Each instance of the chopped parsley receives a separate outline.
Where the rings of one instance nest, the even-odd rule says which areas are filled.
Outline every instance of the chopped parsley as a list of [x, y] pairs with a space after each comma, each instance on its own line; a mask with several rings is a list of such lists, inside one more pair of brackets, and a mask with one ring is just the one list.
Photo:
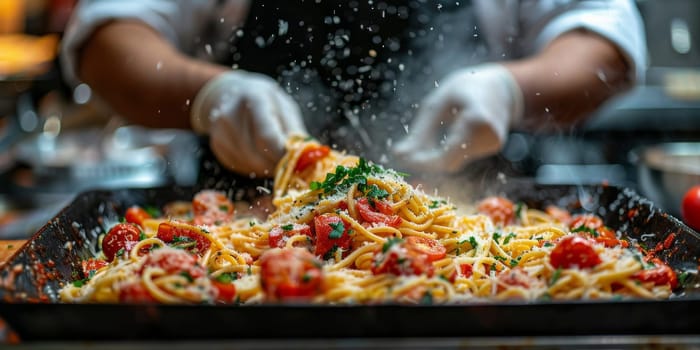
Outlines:
[[512, 232], [508, 234], [503, 241], [502, 245], [507, 245], [511, 239], [516, 237], [516, 234]]
[[519, 263], [521, 259], [521, 257], [516, 258], [518, 259], [511, 259], [509, 264], [510, 264], [511, 267], [516, 267]]
[[478, 245], [478, 243], [474, 237], [472, 236], [470, 237], [469, 238], [469, 242], [471, 246], [475, 249], [477, 249]]
[[162, 212], [157, 208], [153, 206], [147, 206], [143, 208], [151, 217], [155, 218], [160, 217], [162, 216]]
[[545, 247], [551, 247], [554, 245], [550, 242], [546, 242], [542, 245]]
[[72, 285], [79, 288], [82, 287], [86, 282], [87, 284], [88, 279], [89, 278], [86, 278], [84, 279], [73, 281]]
[[338, 246], [334, 244], [332, 248], [327, 252], [323, 255], [324, 260], [329, 260], [333, 258], [334, 258], [336, 252], [339, 248]]
[[292, 224], [286, 224], [288, 225], [283, 225], [281, 226], [282, 230], [287, 231], [291, 231], [294, 227], [294, 225]]
[[139, 240], [144, 240], [148, 238], [146, 234], [142, 231], [140, 231]]
[[238, 278], [238, 276], [236, 272], [226, 272], [228, 273], [223, 273], [217, 276], [216, 279], [218, 282], [225, 283], [231, 283]]
[[194, 281], [194, 279], [190, 274], [190, 273], [186, 271], [181, 271], [179, 275], [185, 278], [190, 283]]
[[440, 205], [445, 204], [446, 204], [446, 201], [444, 200], [433, 200], [429, 206], [430, 209], [435, 209], [439, 207]]
[[581, 225], [571, 230], [572, 233], [583, 232], [591, 234], [593, 237], [597, 237], [599, 236], [598, 232], [594, 229], [588, 227], [584, 225]]
[[554, 272], [550, 281], [550, 286], [555, 284], [557, 280], [561, 277], [561, 268], [557, 268]]
[[117, 251], [116, 256], [123, 256], [125, 253], [125, 249], [123, 248], [121, 248]]
[[252, 275], [252, 266], [250, 265], [248, 265], [247, 270], [247, 275], [250, 275], [248, 276]]
[[335, 172], [327, 174], [323, 182], [314, 181], [310, 183], [310, 190], [321, 190], [323, 194], [330, 194], [345, 191], [353, 185], [357, 184], [360, 191], [365, 192], [373, 190], [367, 186], [367, 176], [385, 173], [397, 173], [390, 170], [386, 170], [379, 165], [369, 162], [363, 158], [360, 158], [358, 164], [354, 167], [347, 167], [340, 165], [336, 167]]
[[302, 277], [302, 281], [303, 283], [307, 283], [310, 282], [312, 277], [308, 273], [304, 273], [304, 275]]
[[518, 218], [520, 218], [524, 204], [522, 202], [518, 202], [516, 205], [515, 213], [515, 217]]
[[499, 242], [497, 241], [501, 238], [501, 234], [497, 232], [494, 232], [492, 235], [493, 242], [494, 241], [498, 244]]
[[255, 226], [256, 222], [254, 221], [250, 221], [249, 224], [250, 228], [251, 227]]
[[229, 210], [229, 206], [227, 205], [219, 205], [219, 207], [218, 207], [220, 211], [227, 212]]
[[392, 238], [387, 239], [384, 243], [382, 247], [382, 253], [386, 253], [394, 244], [399, 244], [403, 242], [403, 239], [399, 238], [392, 237]]
[[331, 239], [336, 239], [341, 238], [345, 230], [345, 227], [342, 221], [340, 221], [336, 223], [330, 223], [328, 224], [332, 227], [332, 231], [330, 232], [328, 237]]
[[689, 276], [689, 272], [687, 271], [683, 271], [678, 277], [679, 286], [683, 287], [685, 284]]
[[389, 193], [385, 190], [378, 187], [378, 186], [374, 184], [370, 186], [369, 185], [368, 191], [367, 189], [366, 196], [370, 199], [382, 199], [388, 197]]
[[494, 259], [504, 262], [508, 260], [506, 257], [498, 256], [494, 256]]

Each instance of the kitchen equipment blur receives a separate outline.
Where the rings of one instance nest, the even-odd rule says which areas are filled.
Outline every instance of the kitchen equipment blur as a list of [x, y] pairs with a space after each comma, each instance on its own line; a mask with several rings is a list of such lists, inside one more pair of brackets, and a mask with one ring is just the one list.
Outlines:
[[700, 184], [700, 143], [682, 142], [677, 143], [664, 143], [640, 147], [630, 153], [631, 161], [636, 164], [638, 183], [641, 192], [659, 206], [674, 215], [680, 218], [682, 198], [692, 186]]

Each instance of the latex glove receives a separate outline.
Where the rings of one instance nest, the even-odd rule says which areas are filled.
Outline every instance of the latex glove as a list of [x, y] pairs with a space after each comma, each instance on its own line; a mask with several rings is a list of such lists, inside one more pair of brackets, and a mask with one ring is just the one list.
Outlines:
[[210, 135], [210, 146], [217, 159], [226, 167], [239, 173], [267, 177], [271, 176], [277, 163], [284, 154], [286, 141], [291, 134], [307, 134], [298, 106], [290, 96], [270, 77], [260, 74], [242, 71], [231, 71], [222, 74], [208, 82], [197, 94], [191, 110], [191, 125], [196, 132]]
[[523, 112], [523, 102], [522, 91], [509, 71], [500, 64], [486, 64], [461, 69], [452, 73], [432, 92], [422, 102], [414, 120], [409, 127], [407, 136], [395, 144], [392, 150], [400, 166], [409, 170], [425, 172], [444, 172], [453, 173], [459, 171], [470, 161], [497, 153], [505, 143], [510, 127], [519, 121]]

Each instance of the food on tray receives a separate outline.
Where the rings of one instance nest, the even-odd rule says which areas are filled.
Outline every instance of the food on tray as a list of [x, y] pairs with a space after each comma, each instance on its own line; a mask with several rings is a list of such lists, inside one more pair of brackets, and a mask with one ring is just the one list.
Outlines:
[[540, 210], [500, 197], [484, 198], [472, 212], [447, 199], [427, 194], [403, 180], [405, 175], [355, 156], [335, 151], [312, 140], [295, 139], [289, 142], [288, 151], [276, 169], [273, 197], [274, 211], [264, 220], [242, 216], [225, 194], [207, 189], [196, 194], [191, 202], [180, 202], [148, 212], [148, 203], [126, 210], [124, 222], [111, 226], [101, 240], [102, 252], [85, 262], [75, 281], [60, 290], [63, 302], [140, 302], [249, 304], [279, 302], [342, 304], [409, 303], [464, 303], [506, 299], [531, 300], [633, 298], [668, 298], [677, 284], [676, 273], [667, 265], [603, 224], [601, 218], [591, 214], [575, 214], [554, 206]]

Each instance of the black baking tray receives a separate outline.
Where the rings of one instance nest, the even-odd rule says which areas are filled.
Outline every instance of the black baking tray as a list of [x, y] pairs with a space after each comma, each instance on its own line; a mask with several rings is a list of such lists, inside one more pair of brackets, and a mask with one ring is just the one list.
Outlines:
[[[689, 277], [669, 300], [546, 301], [530, 302], [515, 301], [478, 303], [463, 305], [359, 305], [345, 306], [280, 304], [248, 306], [100, 304], [65, 304], [58, 302], [57, 289], [76, 278], [74, 271], [80, 271], [80, 260], [93, 256], [97, 246], [97, 236], [120, 218], [128, 207], [135, 204], [160, 206], [175, 200], [190, 200], [198, 188], [175, 187], [84, 192], [34, 235], [29, 242], [0, 269], [0, 314], [23, 340], [97, 340], [305, 338], [467, 337], [524, 336], [697, 334], [700, 329], [700, 296], [697, 274], [700, 251], [700, 236], [675, 218], [659, 210], [650, 202], [629, 189], [607, 186], [538, 185], [530, 181], [510, 181], [486, 194], [503, 194], [537, 209], [553, 203], [575, 212], [591, 212], [602, 216], [606, 225], [625, 233], [631, 240], [642, 240], [647, 247], [668, 243], [657, 255], [678, 271], [689, 271]], [[249, 189], [230, 193], [234, 199], [255, 200], [262, 192]]]

